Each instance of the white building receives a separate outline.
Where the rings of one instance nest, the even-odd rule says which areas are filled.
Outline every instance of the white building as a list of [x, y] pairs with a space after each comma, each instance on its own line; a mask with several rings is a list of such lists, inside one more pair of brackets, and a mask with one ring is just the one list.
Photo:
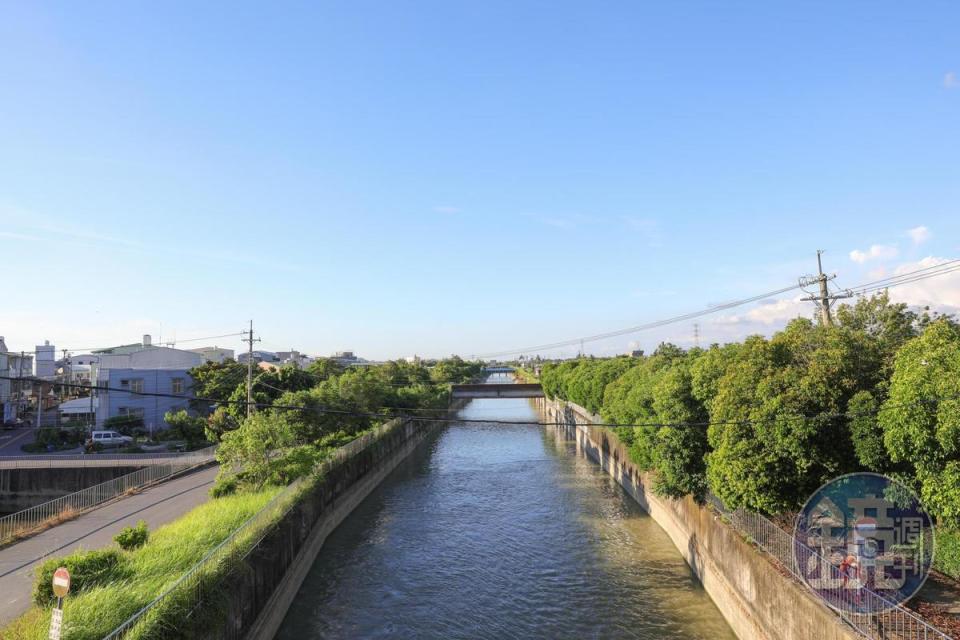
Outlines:
[[188, 350], [191, 352], [196, 353], [202, 356], [206, 362], [221, 363], [229, 359], [234, 359], [235, 354], [232, 349], [221, 348], [214, 346], [212, 347], [204, 347]]
[[56, 374], [56, 365], [55, 348], [49, 341], [45, 341], [44, 345], [39, 345], [35, 347], [35, 355], [33, 373], [35, 377], [46, 379], [52, 379]]
[[108, 371], [112, 369], [133, 369], [148, 370], [189, 369], [204, 364], [204, 358], [201, 354], [191, 351], [152, 345], [151, 335], [144, 335], [142, 343], [138, 344], [125, 345], [96, 351], [92, 354], [98, 357], [97, 362], [93, 363], [94, 370], [93, 377], [98, 382], [109, 379]]
[[16, 378], [32, 376], [33, 368], [33, 355], [29, 354], [10, 351], [2, 336], [0, 336], [0, 376], [4, 376], [0, 381], [0, 421], [6, 421], [16, 419], [29, 405], [27, 398], [30, 394], [32, 389], [32, 383], [20, 383]]

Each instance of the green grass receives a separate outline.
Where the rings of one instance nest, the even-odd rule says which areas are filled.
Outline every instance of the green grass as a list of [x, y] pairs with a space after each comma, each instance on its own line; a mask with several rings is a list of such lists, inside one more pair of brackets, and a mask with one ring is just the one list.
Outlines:
[[[120, 562], [100, 574], [85, 588], [77, 589], [65, 599], [64, 608], [65, 640], [99, 640], [156, 597], [274, 497], [281, 489], [269, 488], [259, 492], [234, 495], [214, 500], [196, 508], [179, 519], [152, 532], [146, 545], [132, 551], [124, 551]], [[45, 640], [48, 634], [50, 606], [36, 606], [0, 632], [3, 640]], [[57, 565], [58, 558], [49, 562]]]

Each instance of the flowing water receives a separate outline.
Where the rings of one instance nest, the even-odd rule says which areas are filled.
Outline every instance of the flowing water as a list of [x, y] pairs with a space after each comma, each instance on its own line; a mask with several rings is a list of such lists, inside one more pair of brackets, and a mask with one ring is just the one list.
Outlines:
[[[469, 422], [438, 429], [331, 534], [288, 613], [277, 637], [282, 639], [325, 638], [545, 638], [704, 638], [722, 640], [735, 637], [666, 535], [606, 474], [576, 451], [575, 443], [554, 427]], [[461, 419], [536, 421], [538, 416], [527, 400], [487, 399], [473, 401], [459, 414]]]

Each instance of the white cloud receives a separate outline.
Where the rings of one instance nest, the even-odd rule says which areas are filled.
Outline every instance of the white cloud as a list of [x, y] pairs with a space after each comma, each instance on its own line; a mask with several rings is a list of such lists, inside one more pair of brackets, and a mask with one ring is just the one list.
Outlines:
[[907, 233], [910, 237], [915, 245], [919, 245], [930, 239], [932, 234], [926, 226], [918, 226], [907, 231]]
[[895, 258], [899, 252], [897, 247], [893, 245], [885, 245], [875, 244], [865, 251], [857, 249], [850, 252], [849, 256], [851, 260], [859, 264], [862, 264], [868, 261], [876, 259], [885, 260]]
[[[913, 307], [922, 307], [929, 306], [931, 309], [945, 313], [955, 313], [960, 312], [960, 270], [890, 288], [889, 292], [891, 300], [905, 303]], [[948, 262], [947, 258], [929, 256], [917, 262], [901, 264], [894, 271], [894, 276], [934, 266]]]
[[950, 71], [945, 74], [943, 81], [943, 86], [948, 89], [952, 89], [960, 87], [960, 79], [956, 71]]

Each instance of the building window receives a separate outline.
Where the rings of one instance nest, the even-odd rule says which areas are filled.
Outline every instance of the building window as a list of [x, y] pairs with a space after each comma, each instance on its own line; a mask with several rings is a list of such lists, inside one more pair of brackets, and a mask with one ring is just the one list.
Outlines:
[[144, 390], [143, 379], [133, 379], [129, 381], [130, 383], [130, 391], [133, 393], [143, 393]]
[[172, 392], [174, 394], [180, 394], [184, 393], [184, 378], [172, 378], [171, 382]]
[[144, 418], [144, 408], [128, 407], [120, 407], [118, 411], [119, 416], [126, 417], [131, 417]]

